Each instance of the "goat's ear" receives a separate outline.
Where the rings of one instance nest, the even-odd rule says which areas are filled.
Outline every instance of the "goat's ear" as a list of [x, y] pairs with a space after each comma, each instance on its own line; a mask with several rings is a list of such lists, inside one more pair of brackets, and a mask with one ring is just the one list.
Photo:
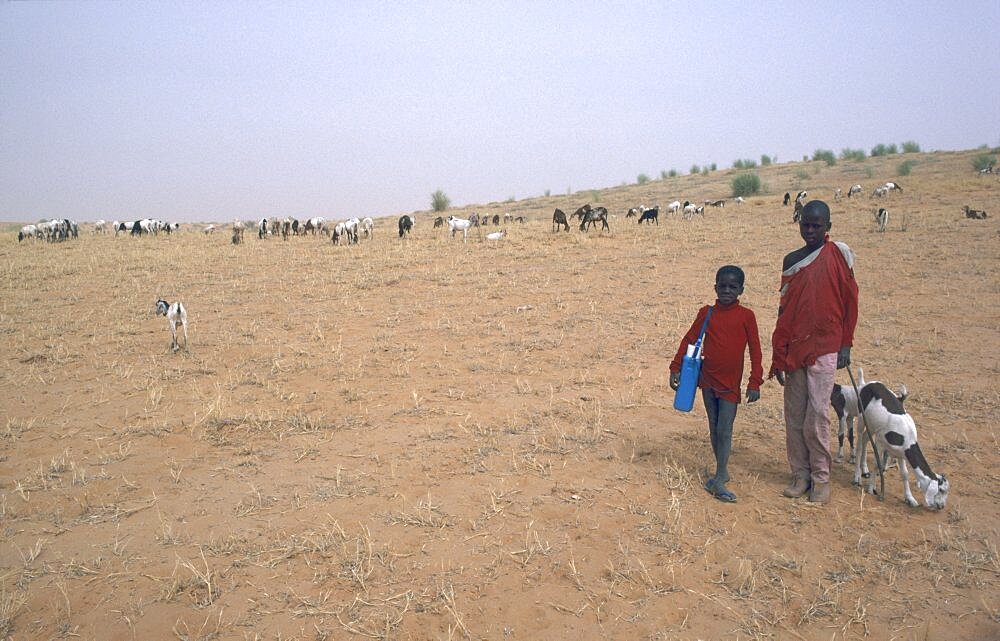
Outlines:
[[908, 397], [908, 391], [905, 385], [906, 384], [902, 384], [899, 390], [896, 395], [899, 401], [902, 402]]

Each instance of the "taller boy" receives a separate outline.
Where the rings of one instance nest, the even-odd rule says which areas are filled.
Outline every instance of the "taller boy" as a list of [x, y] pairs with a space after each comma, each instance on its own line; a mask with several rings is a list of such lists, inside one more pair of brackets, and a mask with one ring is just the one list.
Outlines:
[[836, 370], [850, 366], [850, 352], [858, 316], [858, 288], [853, 274], [854, 256], [847, 244], [829, 241], [828, 232], [831, 228], [830, 211], [826, 203], [814, 199], [804, 206], [799, 223], [800, 230], [805, 246], [788, 254], [783, 261], [778, 317], [772, 339], [772, 374], [784, 388], [784, 408], [787, 458], [792, 472], [792, 482], [784, 491], [785, 497], [798, 498], [809, 492], [809, 501], [826, 504], [830, 497], [830, 472], [831, 462], [828, 409]]

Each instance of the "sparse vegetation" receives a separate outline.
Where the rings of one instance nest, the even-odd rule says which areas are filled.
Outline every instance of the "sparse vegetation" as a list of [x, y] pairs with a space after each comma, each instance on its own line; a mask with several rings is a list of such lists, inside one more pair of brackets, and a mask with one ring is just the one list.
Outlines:
[[757, 166], [757, 162], [752, 159], [740, 159], [733, 162], [733, 168], [738, 169], [752, 169]]
[[825, 162], [827, 166], [834, 166], [836, 163], [836, 158], [832, 150], [816, 149], [811, 160], [816, 161], [821, 161]]
[[799, 180], [807, 180], [811, 177], [809, 173], [805, 168], [800, 168], [796, 170], [795, 175]]
[[896, 143], [890, 144], [878, 144], [872, 149], [870, 155], [873, 157], [877, 157], [898, 154], [898, 149]]
[[760, 163], [762, 167], [769, 166], [773, 163], [772, 157], [766, 154], [762, 154], [760, 158]]
[[910, 175], [912, 168], [917, 164], [915, 160], [909, 159], [901, 162], [897, 167], [897, 176], [906, 176]]
[[694, 164], [693, 164], [690, 169], [689, 173], [692, 175], [696, 175], [700, 173], [701, 169], [700, 165]]
[[997, 157], [991, 153], [982, 153], [974, 157], [971, 161], [972, 166], [976, 171], [980, 171], [988, 167], [996, 165]]
[[759, 175], [755, 172], [748, 172], [739, 174], [732, 179], [731, 184], [733, 197], [746, 197], [759, 193], [761, 188], [761, 181]]
[[867, 156], [863, 149], [857, 149], [843, 148], [840, 153], [840, 159], [844, 161], [861, 161], [865, 160]]
[[447, 195], [441, 190], [436, 190], [431, 196], [431, 206], [433, 211], [438, 212], [446, 211], [450, 207], [451, 202]]
[[640, 185], [644, 185], [650, 182], [650, 177], [644, 173], [640, 173], [637, 177], [636, 183]]
[[920, 153], [921, 149], [920, 145], [914, 141], [906, 141], [901, 144], [903, 154], [904, 153]]
[[590, 194], [591, 196], [591, 201], [594, 202], [600, 202], [601, 200], [601, 192], [598, 190], [591, 190]]

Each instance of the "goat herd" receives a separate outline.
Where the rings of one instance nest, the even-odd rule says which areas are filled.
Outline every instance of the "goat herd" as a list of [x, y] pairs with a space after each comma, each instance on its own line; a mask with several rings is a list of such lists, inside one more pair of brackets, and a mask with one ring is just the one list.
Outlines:
[[[232, 224], [232, 244], [241, 244], [246, 229], [255, 227], [259, 239], [280, 235], [286, 240], [291, 236], [326, 235], [335, 245], [345, 241], [349, 244], [357, 244], [361, 237], [373, 238], [375, 224], [372, 217], [354, 218], [335, 223], [328, 222], [324, 217], [312, 217], [303, 222], [291, 217], [281, 218], [261, 218], [256, 224], [237, 220]], [[553, 232], [570, 230], [569, 220], [579, 219], [579, 231], [586, 231], [601, 224], [601, 231], [610, 231], [608, 208], [587, 203], [569, 215], [556, 207], [552, 216]], [[76, 221], [68, 219], [53, 219], [23, 226], [18, 234], [18, 242], [33, 239], [55, 242], [79, 237], [79, 226]], [[179, 230], [180, 225], [153, 219], [142, 219], [127, 222], [98, 220], [93, 225], [93, 234], [107, 233], [109, 225], [116, 235], [127, 234], [134, 236], [168, 234]], [[434, 229], [447, 225], [452, 238], [460, 231], [467, 241], [469, 228], [501, 224], [501, 215], [494, 216], [473, 214], [467, 218], [452, 216], [434, 218]], [[685, 220], [704, 213], [706, 207], [724, 207], [728, 201], [741, 206], [745, 201], [741, 196], [730, 199], [705, 200], [700, 207], [687, 200], [671, 202], [666, 208], [666, 215], [681, 214]], [[632, 208], [627, 209], [626, 218], [637, 218], [638, 223], [659, 224], [660, 206]], [[891, 181], [873, 187], [869, 198], [881, 199], [894, 192], [904, 192], [899, 183]], [[399, 238], [407, 236], [416, 224], [416, 216], [407, 213], [397, 220]], [[887, 208], [879, 207], [872, 211], [877, 231], [885, 231], [889, 215]], [[797, 222], [809, 192], [802, 190], [794, 198], [792, 222]], [[962, 208], [965, 218], [981, 220], [988, 217], [987, 211], [971, 208], [967, 205]], [[865, 191], [861, 184], [854, 184], [847, 191], [847, 199], [861, 197]], [[503, 222], [524, 223], [526, 218], [507, 213], [502, 216]], [[506, 237], [504, 229], [486, 235], [486, 240], [495, 241]], [[202, 227], [203, 234], [212, 234], [221, 227], [214, 223]], [[785, 192], [782, 204], [787, 207], [792, 200], [791, 192]], [[841, 200], [843, 192], [839, 187], [832, 194], [835, 201]]]

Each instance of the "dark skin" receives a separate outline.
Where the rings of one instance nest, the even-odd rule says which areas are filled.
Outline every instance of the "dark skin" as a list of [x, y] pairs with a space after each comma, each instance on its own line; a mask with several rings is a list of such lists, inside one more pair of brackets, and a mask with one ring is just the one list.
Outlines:
[[[826, 235], [832, 227], [828, 212], [817, 211], [806, 208], [803, 212], [799, 222], [800, 234], [805, 242], [805, 246], [786, 255], [783, 262], [782, 271], [786, 270], [796, 263], [821, 247], [825, 242]], [[842, 369], [850, 366], [850, 347], [844, 347], [839, 350], [837, 358], [837, 369]], [[785, 371], [774, 370], [773, 374], [781, 386], [785, 385]]]
[[[744, 287], [736, 274], [730, 273], [724, 273], [716, 280], [715, 289], [719, 303], [723, 305], [728, 305], [733, 304], [744, 291]], [[676, 391], [680, 383], [680, 374], [671, 372], [669, 383], [671, 389]], [[752, 403], [760, 399], [760, 395], [759, 390], [748, 390], [746, 394], [747, 402]]]

